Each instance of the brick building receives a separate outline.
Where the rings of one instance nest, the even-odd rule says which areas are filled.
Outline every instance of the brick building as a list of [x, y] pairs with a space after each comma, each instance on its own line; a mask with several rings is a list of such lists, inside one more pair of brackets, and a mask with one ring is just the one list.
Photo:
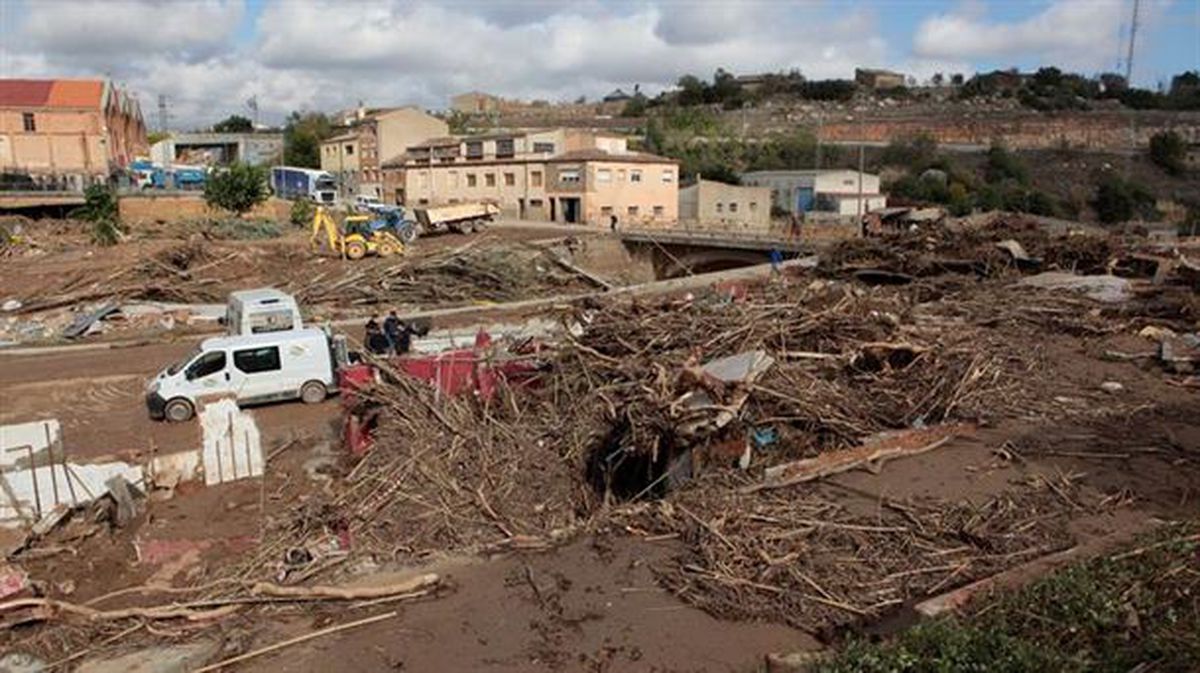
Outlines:
[[4, 79], [0, 82], [0, 170], [63, 180], [67, 188], [81, 188], [86, 184], [104, 179], [126, 166], [135, 158], [147, 155], [149, 149], [144, 121], [137, 99], [111, 82], [100, 80], [42, 80]]

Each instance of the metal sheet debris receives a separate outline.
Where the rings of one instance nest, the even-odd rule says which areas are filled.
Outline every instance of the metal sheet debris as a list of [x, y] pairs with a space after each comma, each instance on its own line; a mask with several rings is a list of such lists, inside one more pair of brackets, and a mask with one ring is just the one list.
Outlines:
[[262, 475], [264, 466], [259, 429], [251, 413], [241, 409], [233, 399], [223, 398], [203, 405], [198, 413], [203, 435], [202, 452], [206, 486]]

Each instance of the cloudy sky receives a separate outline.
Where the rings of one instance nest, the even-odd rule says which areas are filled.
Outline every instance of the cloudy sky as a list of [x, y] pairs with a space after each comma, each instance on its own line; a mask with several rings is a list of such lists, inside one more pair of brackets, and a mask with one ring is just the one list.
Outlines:
[[[249, 114], [244, 102], [256, 95], [263, 123], [278, 123], [292, 109], [344, 109], [363, 99], [369, 105], [415, 104], [434, 109], [446, 108], [448, 96], [474, 88], [512, 97], [567, 100], [639, 85], [650, 94], [670, 85], [684, 72], [708, 76], [719, 66], [736, 73], [798, 69], [810, 78], [851, 77], [855, 66], [892, 67], [917, 76], [1049, 64], [1089, 73], [1114, 69], [1123, 54], [1133, 0], [579, 0], [573, 1], [231, 0], [0, 0], [0, 77], [109, 76], [135, 90], [153, 127], [159, 94], [168, 97], [172, 128], [203, 127], [231, 113]], [[1200, 67], [1200, 0], [1143, 0], [1134, 76], [1135, 83], [1152, 87], [1181, 71]]]

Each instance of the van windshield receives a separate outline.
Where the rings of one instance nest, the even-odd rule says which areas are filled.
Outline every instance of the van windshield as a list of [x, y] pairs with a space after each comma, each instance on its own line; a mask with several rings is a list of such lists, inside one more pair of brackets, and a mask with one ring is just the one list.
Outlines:
[[191, 352], [182, 359], [173, 364], [167, 369], [167, 373], [172, 376], [176, 375], [182, 370], [203, 351], [198, 344]]

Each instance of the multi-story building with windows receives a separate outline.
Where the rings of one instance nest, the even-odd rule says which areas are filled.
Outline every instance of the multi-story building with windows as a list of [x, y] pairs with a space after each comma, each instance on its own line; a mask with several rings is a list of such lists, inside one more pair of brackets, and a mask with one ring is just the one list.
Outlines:
[[610, 224], [614, 217], [621, 223], [674, 222], [677, 218], [678, 165], [674, 160], [629, 150], [624, 137], [570, 129], [434, 138], [410, 147], [404, 157], [384, 163], [384, 172], [403, 171], [402, 201], [411, 207], [477, 201], [495, 202], [506, 217], [576, 223]]

